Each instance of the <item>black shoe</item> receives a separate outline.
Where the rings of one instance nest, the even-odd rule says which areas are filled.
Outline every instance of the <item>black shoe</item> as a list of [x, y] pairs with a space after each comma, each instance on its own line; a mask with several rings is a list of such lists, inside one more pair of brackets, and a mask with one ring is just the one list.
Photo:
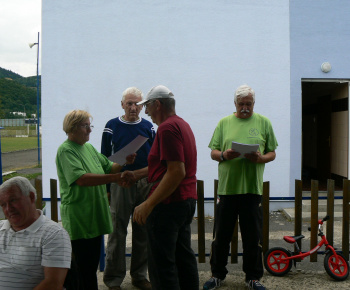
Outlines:
[[152, 288], [151, 284], [147, 279], [137, 280], [132, 279], [132, 285], [142, 290], [151, 290]]
[[222, 285], [221, 284], [224, 280], [219, 279], [219, 278], [211, 277], [205, 284], [204, 283], [203, 290], [209, 290], [218, 288]]
[[250, 280], [246, 281], [246, 282], [248, 289], [264, 290], [267, 288], [262, 284], [261, 284], [259, 280]]

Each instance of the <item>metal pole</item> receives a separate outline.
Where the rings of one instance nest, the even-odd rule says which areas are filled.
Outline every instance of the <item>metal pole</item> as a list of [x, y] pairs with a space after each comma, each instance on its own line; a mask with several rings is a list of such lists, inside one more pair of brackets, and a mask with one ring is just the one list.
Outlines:
[[40, 107], [39, 100], [39, 31], [38, 33], [37, 52], [37, 138], [38, 156], [38, 165], [40, 165], [40, 124], [39, 107]]
[[[3, 176], [2, 168], [2, 164], [1, 149], [1, 132], [0, 135], [0, 184], [4, 183], [3, 182], [3, 179], [2, 174]], [[0, 131], [2, 129], [4, 129], [4, 127], [0, 127]]]

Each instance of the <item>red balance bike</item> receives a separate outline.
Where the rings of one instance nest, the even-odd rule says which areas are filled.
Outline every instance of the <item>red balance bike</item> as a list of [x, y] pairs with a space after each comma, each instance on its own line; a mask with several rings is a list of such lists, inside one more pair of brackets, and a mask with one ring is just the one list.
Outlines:
[[292, 267], [292, 263], [294, 260], [294, 267], [296, 264], [296, 259], [300, 259], [302, 260], [315, 252], [324, 245], [326, 249], [325, 253], [324, 266], [327, 273], [334, 279], [340, 281], [347, 279], [349, 272], [349, 265], [345, 258], [342, 254], [336, 252], [334, 248], [329, 244], [323, 232], [323, 223], [329, 219], [329, 216], [326, 217], [318, 221], [318, 235], [321, 239], [317, 246], [308, 252], [302, 253], [298, 246], [297, 241], [303, 239], [304, 235], [296, 236], [284, 236], [283, 239], [290, 244], [294, 243], [296, 251], [293, 253], [286, 249], [281, 247], [275, 247], [270, 249], [264, 256], [264, 264], [267, 271], [275, 276], [282, 276], [288, 273]]

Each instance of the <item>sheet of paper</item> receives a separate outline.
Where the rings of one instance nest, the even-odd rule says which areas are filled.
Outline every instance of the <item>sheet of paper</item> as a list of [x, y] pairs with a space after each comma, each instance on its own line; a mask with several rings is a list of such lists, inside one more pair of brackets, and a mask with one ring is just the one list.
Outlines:
[[126, 157], [131, 154], [137, 152], [140, 147], [148, 140], [148, 138], [140, 135], [137, 136], [137, 137], [124, 147], [108, 158], [110, 160], [120, 165], [124, 165], [126, 162]]
[[241, 153], [242, 154], [238, 157], [241, 158], [246, 158], [243, 156], [247, 153], [255, 152], [258, 150], [259, 146], [259, 144], [244, 144], [232, 141], [232, 146], [231, 148], [237, 152]]

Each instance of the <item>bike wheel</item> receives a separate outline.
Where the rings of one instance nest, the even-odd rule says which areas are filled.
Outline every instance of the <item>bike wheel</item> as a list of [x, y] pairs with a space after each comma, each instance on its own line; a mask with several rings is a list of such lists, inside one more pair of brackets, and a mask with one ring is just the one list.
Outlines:
[[282, 276], [288, 273], [290, 270], [292, 266], [292, 260], [282, 261], [280, 260], [291, 256], [291, 252], [283, 248], [279, 247], [274, 247], [276, 248], [272, 248], [267, 252], [266, 253], [264, 257], [264, 263], [266, 270], [270, 273], [275, 276]]
[[338, 258], [338, 263], [336, 263], [336, 256], [332, 253], [334, 252], [329, 252], [325, 257], [324, 262], [324, 266], [326, 271], [332, 278], [336, 280], [341, 281], [346, 280], [349, 275], [349, 265], [345, 258], [342, 254], [338, 253], [337, 252]]

